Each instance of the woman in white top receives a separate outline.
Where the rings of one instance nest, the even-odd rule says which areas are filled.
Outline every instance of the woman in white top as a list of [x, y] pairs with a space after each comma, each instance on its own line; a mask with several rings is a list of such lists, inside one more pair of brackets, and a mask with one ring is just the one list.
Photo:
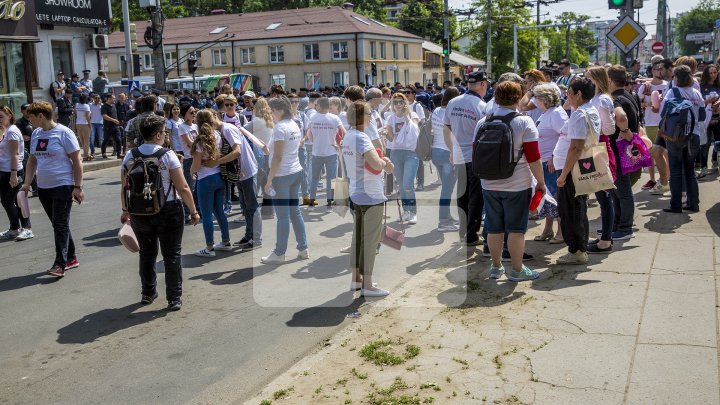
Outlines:
[[52, 267], [47, 270], [48, 274], [57, 277], [63, 277], [66, 270], [78, 267], [78, 262], [75, 253], [75, 247], [70, 230], [70, 212], [74, 201], [81, 205], [85, 197], [82, 190], [83, 170], [77, 138], [70, 129], [53, 121], [53, 108], [48, 102], [34, 102], [27, 109], [28, 118], [35, 129], [32, 135], [30, 150], [31, 155], [28, 159], [24, 181], [21, 191], [28, 192], [37, 172], [38, 197], [53, 226], [55, 245], [55, 258]]
[[96, 143], [100, 145], [103, 143], [104, 133], [103, 117], [101, 112], [102, 106], [102, 102], [99, 94], [93, 93], [91, 103], [89, 104], [90, 110], [91, 124], [90, 147], [91, 154], [94, 158], [94, 152]]
[[[558, 189], [556, 182], [560, 172], [554, 167], [552, 159], [553, 151], [560, 135], [560, 131], [568, 121], [568, 116], [565, 110], [561, 107], [560, 94], [555, 84], [545, 83], [533, 87], [533, 97], [538, 108], [542, 113], [536, 122], [539, 135], [539, 145], [545, 182], [549, 195], [557, 198]], [[564, 243], [561, 226], [558, 224], [557, 233], [553, 233], [553, 223], [556, 218], [559, 224], [559, 216], [556, 209], [545, 210], [545, 224], [543, 232], [533, 240], [538, 241], [549, 241], [553, 244]]]
[[390, 157], [396, 169], [394, 173], [400, 189], [400, 196], [404, 211], [401, 218], [410, 224], [417, 224], [417, 210], [414, 185], [415, 178], [419, 165], [419, 160], [415, 151], [419, 134], [418, 122], [419, 118], [416, 113], [411, 112], [408, 101], [403, 93], [396, 93], [392, 99], [392, 113], [387, 117], [385, 130], [386, 136], [393, 144]]
[[433, 98], [439, 98], [438, 106], [431, 114], [432, 129], [433, 141], [431, 151], [431, 156], [432, 162], [436, 167], [441, 180], [441, 189], [439, 203], [439, 215], [438, 232], [455, 232], [459, 231], [459, 224], [451, 215], [450, 210], [450, 206], [452, 195], [457, 179], [455, 174], [454, 167], [450, 160], [450, 151], [444, 140], [444, 135], [445, 126], [443, 122], [447, 104], [451, 100], [461, 94], [456, 87], [450, 87], [445, 90], [444, 95], [437, 95]]
[[0, 200], [9, 220], [10, 229], [4, 232], [0, 232], [0, 240], [25, 240], [34, 237], [31, 228], [29, 217], [23, 217], [21, 210], [17, 203], [17, 195], [24, 177], [23, 159], [24, 155], [23, 138], [19, 128], [13, 124], [15, 121], [13, 111], [8, 107], [4, 106], [0, 108]]
[[370, 106], [363, 101], [357, 101], [350, 105], [347, 116], [350, 129], [346, 134], [342, 144], [342, 153], [350, 183], [349, 190], [354, 209], [354, 228], [350, 254], [352, 272], [351, 291], [360, 290], [363, 297], [384, 297], [390, 293], [373, 285], [372, 276], [376, 254], [376, 247], [380, 238], [383, 218], [383, 210], [386, 199], [383, 189], [383, 171], [390, 174], [395, 168], [388, 157], [380, 158], [375, 147], [368, 136], [363, 131], [368, 125], [372, 125]]
[[83, 161], [88, 161], [94, 158], [89, 152], [90, 144], [91, 122], [91, 116], [90, 107], [88, 103], [90, 97], [86, 94], [80, 94], [79, 101], [75, 106], [76, 112], [76, 131], [83, 148]]
[[[177, 154], [183, 157], [182, 162], [185, 179], [188, 185], [193, 192], [196, 207], [198, 205], [197, 201], [197, 197], [195, 193], [195, 179], [192, 175], [191, 171], [192, 161], [192, 145], [198, 133], [197, 125], [194, 123], [197, 111], [191, 104], [183, 104], [180, 109], [180, 116], [183, 120], [178, 127], [178, 133], [181, 143], [181, 152]], [[191, 213], [185, 205], [185, 224], [189, 223], [190, 219], [189, 214]]]
[[302, 136], [300, 129], [293, 119], [290, 101], [286, 96], [279, 96], [269, 101], [275, 124], [269, 144], [270, 169], [267, 183], [264, 189], [266, 195], [272, 196], [277, 219], [276, 236], [277, 236], [275, 249], [267, 256], [261, 258], [261, 262], [267, 264], [279, 264], [284, 262], [289, 236], [291, 222], [293, 228], [297, 245], [299, 259], [308, 259], [309, 255], [304, 221], [299, 206], [299, 196], [303, 170], [298, 157], [298, 150]]
[[[225, 156], [219, 156], [222, 144], [222, 139], [217, 129], [223, 125], [217, 118], [213, 110], [209, 109], [203, 109], [197, 113], [197, 124], [199, 128], [198, 134], [192, 145], [192, 153], [193, 161], [190, 171], [197, 176], [196, 196], [201, 214], [206, 246], [194, 254], [199, 257], [215, 257], [215, 250], [224, 251], [232, 250], [229, 232], [229, 227], [224, 208], [226, 189], [226, 182], [221, 178], [219, 165], [236, 159], [239, 155], [239, 149], [238, 140], [232, 139], [226, 139], [232, 148], [232, 152]], [[213, 214], [220, 228], [222, 240], [220, 244], [215, 244], [213, 237], [214, 231]], [[208, 165], [202, 161], [213, 161], [214, 165]]]
[[[122, 224], [129, 220], [138, 242], [139, 250], [139, 269], [141, 284], [141, 305], [149, 305], [158, 297], [155, 266], [158, 253], [158, 243], [163, 258], [168, 309], [175, 311], [181, 309], [182, 281], [182, 267], [181, 254], [183, 230], [183, 209], [178, 199], [179, 196], [190, 209], [191, 224], [196, 225], [199, 221], [199, 215], [194, 204], [191, 190], [185, 181], [179, 159], [173, 151], [168, 151], [157, 159], [162, 163], [159, 172], [167, 199], [159, 213], [152, 215], [133, 215], [124, 210], [121, 219]], [[144, 143], [126, 155], [121, 168], [121, 182], [126, 182], [126, 173], [132, 167], [133, 152], [137, 151], [146, 155], [152, 155], [161, 149], [165, 141], [165, 120], [161, 117], [151, 114], [139, 124]]]
[[[267, 145], [270, 141], [272, 131], [274, 127], [274, 123], [270, 109], [266, 99], [262, 97], [257, 99], [254, 105], [254, 114], [251, 121], [244, 128]], [[257, 179], [259, 188], [262, 190], [267, 183], [267, 177], [269, 170], [268, 154], [258, 148], [253, 148], [258, 165], [259, 170]], [[266, 211], [266, 215], [273, 216], [270, 203], [271, 198], [263, 198], [263, 206], [267, 206]]]
[[[589, 78], [595, 87], [595, 94], [590, 103], [598, 112], [601, 122], [601, 132], [598, 140], [606, 145], [608, 154], [611, 172], [614, 174], [616, 167], [615, 155], [611, 146], [611, 140], [610, 136], [614, 134], [616, 125], [613, 100], [610, 95], [609, 86], [609, 78], [606, 70], [601, 67], [591, 67], [585, 72], [585, 77]], [[595, 254], [610, 253], [612, 250], [612, 233], [615, 217], [615, 207], [610, 194], [612, 190], [603, 190], [594, 194], [600, 206], [601, 212], [602, 230], [600, 238], [589, 244], [587, 252]]]
[[172, 102], [166, 102], [163, 108], [166, 121], [166, 128], [169, 132], [171, 148], [177, 153], [182, 151], [182, 141], [179, 134], [179, 127], [182, 122], [180, 118], [180, 106]]

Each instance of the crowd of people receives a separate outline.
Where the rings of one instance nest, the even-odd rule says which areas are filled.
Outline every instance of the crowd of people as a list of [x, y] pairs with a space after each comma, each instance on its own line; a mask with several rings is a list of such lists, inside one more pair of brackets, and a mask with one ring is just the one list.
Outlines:
[[[56, 106], [41, 101], [22, 107], [23, 117], [16, 121], [9, 108], [0, 109], [0, 195], [11, 226], [0, 238], [25, 240], [33, 237], [29, 218], [18, 205], [18, 192], [37, 193], [54, 229], [56, 256], [48, 274], [59, 277], [78, 264], [68, 221], [73, 200], [82, 203], [82, 160], [92, 160], [99, 142], [103, 158], [110, 139], [121, 164], [123, 223], [129, 221], [138, 241], [143, 305], [157, 299], [155, 262], [159, 251], [164, 258], [168, 308], [174, 311], [182, 307], [182, 237], [185, 225], [202, 224], [205, 243], [194, 255], [209, 259], [228, 251], [245, 252], [263, 248], [263, 220], [276, 219], [275, 245], [259, 258], [262, 264], [280, 265], [287, 260], [291, 226], [298, 260], [312, 257], [301, 208], [318, 206], [318, 191], [324, 189], [326, 210], [348, 205], [354, 221], [352, 243], [341, 252], [350, 253], [351, 289], [367, 297], [383, 297], [390, 293], [373, 283], [373, 266], [382, 241], [393, 237], [386, 226], [388, 200], [398, 200], [401, 223], [411, 225], [431, 219], [418, 216], [416, 193], [425, 190], [425, 166], [435, 167], [440, 187], [436, 231], [457, 233], [463, 245], [483, 248], [483, 256], [490, 258], [489, 277], [517, 282], [536, 279], [541, 275], [526, 264], [534, 258], [524, 250], [530, 218], [544, 220], [544, 228], [534, 241], [567, 245], [567, 253], [556, 260], [559, 265], [588, 264], [588, 254], [611, 254], [614, 242], [634, 238], [634, 187], [642, 170], [627, 171], [619, 144], [643, 138], [653, 159], [649, 181], [641, 187], [654, 195], [671, 194], [666, 213], [699, 212], [698, 181], [718, 166], [714, 141], [720, 141], [720, 81], [717, 64], [708, 64], [698, 74], [696, 60], [685, 56], [672, 61], [654, 56], [650, 78], [639, 79], [620, 65], [590, 67], [581, 75], [573, 74], [567, 61], [561, 61], [559, 73], [531, 69], [522, 75], [504, 73], [493, 84], [484, 72], [471, 72], [465, 80], [436, 85], [352, 86], [340, 90], [286, 92], [281, 86], [272, 86], [269, 93], [240, 92], [227, 85], [209, 92], [176, 93], [164, 99], [152, 94], [129, 98], [93, 92], [87, 76], [69, 88], [55, 87]], [[578, 191], [583, 179], [573, 174], [586, 152], [599, 146], [604, 158], [592, 164], [604, 165], [609, 177], [606, 187], [592, 192]], [[594, 194], [600, 208], [601, 226], [596, 239], [589, 236], [588, 198]], [[237, 202], [246, 230], [237, 242], [232, 241], [227, 217]], [[680, 105], [688, 106], [683, 128], [669, 127], [671, 109]], [[63, 115], [69, 103], [75, 117], [75, 133]], [[429, 136], [430, 153], [419, 153], [420, 139]], [[543, 197], [543, 209], [529, 208], [538, 195]], [[457, 203], [458, 219], [450, 215], [453, 194]], [[336, 190], [348, 179], [347, 193]], [[215, 223], [221, 232], [216, 241]]]

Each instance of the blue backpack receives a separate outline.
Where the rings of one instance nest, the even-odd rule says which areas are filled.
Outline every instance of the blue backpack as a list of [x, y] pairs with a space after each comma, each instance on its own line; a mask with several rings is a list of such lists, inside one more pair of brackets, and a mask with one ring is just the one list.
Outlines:
[[[692, 103], [683, 97], [677, 87], [672, 88], [674, 98], [666, 99], [661, 114], [661, 121], [659, 127], [659, 134], [668, 141], [672, 142], [681, 143], [687, 140], [688, 136], [693, 133], [697, 120], [694, 113]], [[705, 111], [702, 108], [701, 113]]]

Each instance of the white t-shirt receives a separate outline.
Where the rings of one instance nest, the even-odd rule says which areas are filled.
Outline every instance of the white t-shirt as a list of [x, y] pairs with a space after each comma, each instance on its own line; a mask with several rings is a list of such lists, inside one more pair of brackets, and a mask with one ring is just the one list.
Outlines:
[[18, 163], [16, 169], [19, 171], [23, 170], [24, 146], [24, 141], [19, 128], [14, 125], [10, 125], [6, 131], [0, 143], [0, 171], [5, 172], [10, 172], [12, 168], [11, 164], [11, 160], [13, 157], [10, 152], [10, 141], [18, 141], [18, 150], [17, 155]]
[[103, 119], [101, 111], [102, 105], [102, 103], [98, 104], [94, 103], [90, 103], [89, 106], [91, 114], [91, 123], [94, 124], [103, 124]]
[[406, 117], [397, 117], [394, 113], [387, 117], [386, 125], [389, 126], [394, 135], [393, 142], [393, 150], [404, 150], [415, 151], [419, 134], [419, 129], [417, 124], [411, 119], [418, 119], [417, 113], [411, 112], [411, 118], [410, 122]]
[[240, 155], [238, 158], [238, 162], [240, 166], [241, 173], [240, 180], [245, 180], [254, 176], [258, 170], [258, 165], [250, 143], [237, 127], [232, 124], [224, 123], [221, 130], [222, 135], [232, 148], [234, 145], [238, 144], [240, 148]]
[[479, 120], [484, 116], [486, 104], [482, 99], [473, 94], [466, 93], [451, 100], [447, 105], [443, 123], [451, 128], [453, 143], [453, 160], [454, 164], [464, 164], [472, 161], [472, 147], [475, 136], [475, 129]]
[[275, 124], [268, 147], [270, 151], [270, 164], [272, 165], [276, 142], [284, 142], [283, 152], [279, 169], [276, 173], [276, 176], [285, 176], [299, 172], [303, 170], [298, 157], [298, 152], [299, 144], [302, 138], [300, 130], [297, 124], [291, 119], [285, 119]]
[[269, 142], [272, 134], [272, 128], [268, 128], [266, 121], [262, 117], [254, 116], [251, 122], [252, 128], [252, 132], [257, 138], [261, 140], [266, 144]]
[[539, 146], [541, 157], [541, 161], [545, 162], [549, 161], [553, 154], [554, 149], [560, 135], [560, 131], [566, 124], [569, 118], [565, 110], [561, 106], [548, 108], [538, 119], [537, 128], [539, 135]]
[[179, 126], [182, 121], [180, 120], [166, 119], [166, 127], [170, 132], [170, 136], [172, 147], [174, 151], [182, 151], [182, 141], [179, 135]]
[[310, 119], [308, 128], [311, 132], [313, 143], [312, 156], [323, 157], [337, 155], [336, 142], [336, 136], [342, 124], [341, 120], [336, 115], [328, 113], [324, 114], [318, 112]]
[[[532, 187], [532, 174], [525, 154], [523, 153], [515, 168], [512, 176], [508, 179], [496, 180], [481, 180], [482, 189], [494, 191], [517, 192], [526, 190]], [[511, 121], [510, 125], [513, 135], [514, 154], [517, 156], [522, 148], [524, 143], [538, 141], [538, 131], [534, 123], [530, 117], [526, 116], [518, 116]], [[504, 116], [516, 111], [503, 107], [498, 107], [493, 116]], [[474, 133], [476, 133], [480, 125], [486, 121], [484, 117], [477, 125]]]
[[86, 125], [90, 123], [87, 120], [87, 116], [86, 112], [90, 112], [90, 107], [88, 104], [76, 103], [75, 107], [76, 111], [76, 124], [82, 125]]
[[[168, 201], [172, 201], [178, 199], [177, 188], [173, 193], [168, 195], [171, 185], [170, 170], [181, 168], [182, 166], [175, 152], [169, 151], [160, 157], [160, 173], [162, 180], [164, 190]], [[163, 147], [162, 146], [149, 143], [144, 143], [138, 147], [139, 152], [146, 155], [151, 155]], [[122, 163], [122, 170], [126, 171], [130, 169], [130, 161], [132, 158], [132, 153], [127, 153]]]
[[342, 145], [342, 153], [349, 180], [349, 185], [350, 197], [354, 204], [363, 205], [375, 205], [387, 201], [383, 189], [383, 173], [374, 174], [365, 168], [365, 160], [362, 154], [375, 149], [369, 137], [364, 133], [352, 128], [347, 132]]
[[599, 134], [611, 136], [615, 133], [615, 123], [614, 104], [612, 98], [606, 94], [595, 95], [591, 100], [590, 103], [597, 110], [601, 120], [601, 131]]
[[[204, 178], [215, 174], [220, 173], [220, 166], [210, 167], [201, 165], [197, 173], [197, 179], [200, 180]], [[214, 131], [215, 141], [215, 146], [217, 150], [217, 158], [220, 158], [220, 153], [222, 142], [220, 135], [217, 131]], [[202, 160], [210, 159], [205, 152], [204, 154], [202, 147], [198, 144], [196, 147], [196, 151], [202, 153]]]
[[74, 185], [73, 168], [73, 164], [68, 156], [69, 154], [80, 150], [77, 138], [73, 132], [68, 128], [58, 123], [55, 127], [45, 132], [41, 127], [34, 130], [31, 138], [30, 153], [36, 157], [37, 163], [37, 178], [38, 188], [47, 189], [63, 186]]
[[590, 132], [586, 119], [586, 115], [593, 127], [595, 141], [598, 141], [601, 127], [601, 120], [597, 109], [588, 102], [577, 109], [573, 111], [568, 121], [560, 132], [559, 138], [553, 153], [553, 163], [556, 170], [562, 171], [565, 165], [571, 141], [572, 140], [584, 139], [586, 146], [591, 142]]
[[[651, 95], [653, 91], [658, 91], [660, 95], [663, 95], [667, 86], [667, 82], [663, 80], [661, 84], [653, 85], [649, 82], [644, 84], [640, 87], [638, 91], [638, 96], [642, 99], [640, 100], [646, 104], [644, 115], [645, 121], [646, 126], [659, 126], [661, 118], [660, 111], [656, 113], [652, 111], [651, 107], [652, 105]], [[650, 87], [650, 95], [644, 95], [646, 87]]]
[[412, 103], [411, 102], [410, 107], [411, 111], [417, 115], [420, 122], [421, 122], [426, 118], [425, 113], [423, 106], [420, 102], [416, 101]]
[[443, 107], [437, 107], [431, 114], [432, 123], [433, 139], [432, 148], [436, 148], [445, 150], [450, 151], [444, 139], [444, 132], [445, 126], [443, 122], [446, 109]]
[[[316, 109], [312, 108], [307, 108], [304, 112], [303, 131], [306, 133], [309, 127], [310, 121], [313, 116], [317, 113]], [[304, 145], [313, 145], [313, 140], [308, 138]]]
[[194, 141], [198, 134], [198, 130], [197, 125], [193, 123], [189, 125], [183, 121], [178, 128], [178, 134], [181, 141], [181, 149], [185, 158], [188, 159], [192, 158], [192, 154], [190, 149], [182, 139], [183, 135], [188, 135], [190, 139], [191, 145]]
[[337, 115], [346, 131], [347, 131], [351, 128], [350, 127], [347, 117], [347, 112], [344, 111]]

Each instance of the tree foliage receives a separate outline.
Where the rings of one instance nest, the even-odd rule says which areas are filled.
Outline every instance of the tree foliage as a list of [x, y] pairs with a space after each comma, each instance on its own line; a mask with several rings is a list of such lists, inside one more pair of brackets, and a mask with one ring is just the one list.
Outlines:
[[693, 55], [698, 53], [703, 44], [696, 44], [685, 39], [687, 34], [698, 33], [708, 33], [713, 31], [715, 20], [720, 18], [720, 0], [701, 0], [698, 4], [684, 15], [677, 19], [674, 29], [676, 40], [680, 47], [680, 53], [683, 55]]
[[549, 57], [551, 61], [558, 62], [563, 59], [567, 58], [570, 62], [580, 65], [585, 65], [589, 64], [591, 56], [597, 49], [597, 42], [595, 37], [592, 32], [581, 24], [590, 19], [590, 16], [577, 14], [572, 12], [563, 12], [557, 18], [557, 23], [567, 24], [571, 24], [569, 31], [567, 27], [560, 27], [547, 29], [542, 33], [548, 40], [550, 47]]
[[[423, 38], [428, 38], [433, 42], [441, 42], [444, 36], [443, 18], [444, 8], [444, 2], [441, 0], [412, 0], [407, 2], [405, 6], [398, 15], [397, 27], [402, 30], [412, 33]], [[450, 20], [449, 33], [455, 32], [456, 22], [454, 16]]]

